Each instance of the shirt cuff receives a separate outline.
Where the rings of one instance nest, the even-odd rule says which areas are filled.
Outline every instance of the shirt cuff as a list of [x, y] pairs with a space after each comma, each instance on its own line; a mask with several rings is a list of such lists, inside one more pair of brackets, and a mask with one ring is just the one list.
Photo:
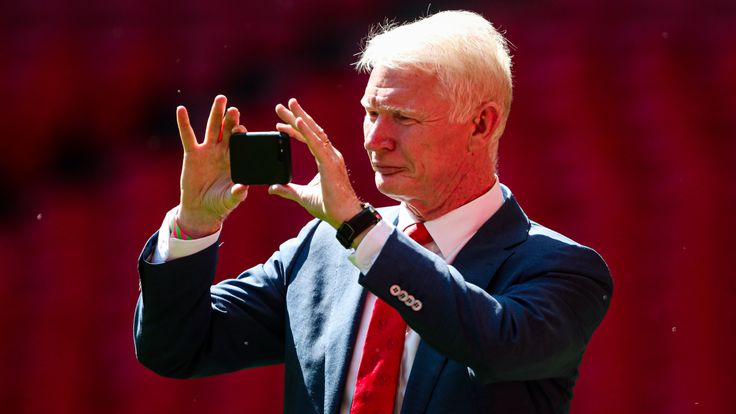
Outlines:
[[384, 220], [381, 220], [366, 234], [356, 249], [348, 258], [363, 274], [367, 274], [374, 263], [395, 227]]
[[171, 237], [171, 232], [172, 224], [178, 214], [178, 205], [167, 213], [159, 230], [158, 235], [158, 240], [154, 251], [151, 256], [150, 261], [153, 264], [159, 264], [174, 260], [182, 257], [189, 256], [204, 250], [216, 242], [219, 238], [222, 228], [221, 226], [215, 234], [196, 239], [186, 240]]

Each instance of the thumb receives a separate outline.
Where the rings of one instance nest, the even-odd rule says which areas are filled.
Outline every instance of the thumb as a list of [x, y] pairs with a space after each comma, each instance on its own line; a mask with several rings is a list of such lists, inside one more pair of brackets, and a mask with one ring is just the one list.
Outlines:
[[268, 193], [271, 195], [276, 195], [281, 197], [287, 199], [294, 201], [299, 202], [300, 200], [299, 192], [295, 185], [291, 184], [282, 185], [277, 184], [271, 185], [268, 189]]
[[248, 192], [249, 186], [244, 185], [240, 184], [234, 184], [230, 190], [230, 196], [228, 200], [231, 205], [228, 208], [232, 209], [240, 203], [246, 198]]

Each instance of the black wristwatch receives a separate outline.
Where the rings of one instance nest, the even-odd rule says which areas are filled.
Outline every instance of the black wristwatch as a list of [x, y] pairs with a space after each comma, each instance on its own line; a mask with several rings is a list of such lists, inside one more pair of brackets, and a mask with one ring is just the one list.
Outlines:
[[343, 246], [347, 248], [351, 248], [353, 242], [356, 237], [371, 226], [381, 221], [382, 217], [374, 207], [367, 203], [361, 203], [363, 210], [349, 220], [342, 223], [341, 225], [337, 230], [336, 237]]

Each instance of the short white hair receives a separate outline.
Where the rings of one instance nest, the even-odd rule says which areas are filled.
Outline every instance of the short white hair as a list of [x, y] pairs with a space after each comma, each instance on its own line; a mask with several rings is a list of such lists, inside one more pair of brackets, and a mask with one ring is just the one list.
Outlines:
[[413, 67], [438, 76], [441, 87], [440, 94], [453, 102], [453, 109], [449, 116], [452, 122], [465, 122], [486, 102], [493, 101], [500, 105], [500, 122], [492, 139], [497, 140], [503, 132], [509, 113], [512, 97], [511, 59], [506, 39], [495, 29], [491, 23], [479, 14], [467, 11], [445, 11], [402, 25], [387, 24], [378, 27], [376, 31], [369, 35], [359, 59], [354, 65], [360, 72], [371, 72], [375, 67], [382, 66], [392, 69], [401, 69]]

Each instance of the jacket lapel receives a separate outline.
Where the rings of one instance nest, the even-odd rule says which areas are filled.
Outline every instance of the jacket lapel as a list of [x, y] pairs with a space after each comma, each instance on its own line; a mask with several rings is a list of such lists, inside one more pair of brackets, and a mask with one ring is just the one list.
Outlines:
[[354, 283], [346, 283], [344, 292], [333, 308], [327, 330], [327, 340], [325, 346], [325, 386], [324, 413], [335, 413], [339, 411], [341, 398], [344, 393], [344, 384], [348, 367], [351, 360], [359, 321], [365, 298], [365, 291], [357, 282], [359, 271], [355, 268], [354, 274], [344, 275], [346, 279]]
[[440, 374], [448, 359], [430, 347], [427, 343], [422, 340], [419, 345], [407, 384], [402, 405], [401, 413], [421, 413], [425, 412], [432, 393], [439, 378]]
[[[530, 222], [510, 192], [504, 187], [509, 196], [501, 207], [477, 232], [460, 252], [453, 263], [454, 267], [464, 276], [465, 280], [485, 289], [500, 267], [513, 253], [512, 247], [526, 240], [530, 226]], [[407, 385], [401, 413], [420, 413], [425, 412], [442, 370], [447, 362], [447, 358], [440, 354], [422, 340], [418, 348]]]
[[500, 266], [513, 252], [512, 247], [526, 240], [530, 227], [530, 222], [512, 195], [509, 197], [500, 208], [476, 233], [460, 252], [452, 264], [464, 276], [465, 280], [482, 288], [487, 287]]
[[[351, 264], [347, 264], [350, 270], [343, 274], [345, 282], [340, 288], [344, 291], [332, 310], [326, 334], [327, 338], [325, 349], [325, 386], [324, 413], [338, 413], [344, 390], [347, 373], [352, 357], [357, 333], [364, 306], [366, 291], [358, 282], [359, 270]], [[379, 210], [386, 220], [395, 224], [398, 217], [398, 208], [383, 208]], [[350, 251], [345, 251], [345, 262]]]

